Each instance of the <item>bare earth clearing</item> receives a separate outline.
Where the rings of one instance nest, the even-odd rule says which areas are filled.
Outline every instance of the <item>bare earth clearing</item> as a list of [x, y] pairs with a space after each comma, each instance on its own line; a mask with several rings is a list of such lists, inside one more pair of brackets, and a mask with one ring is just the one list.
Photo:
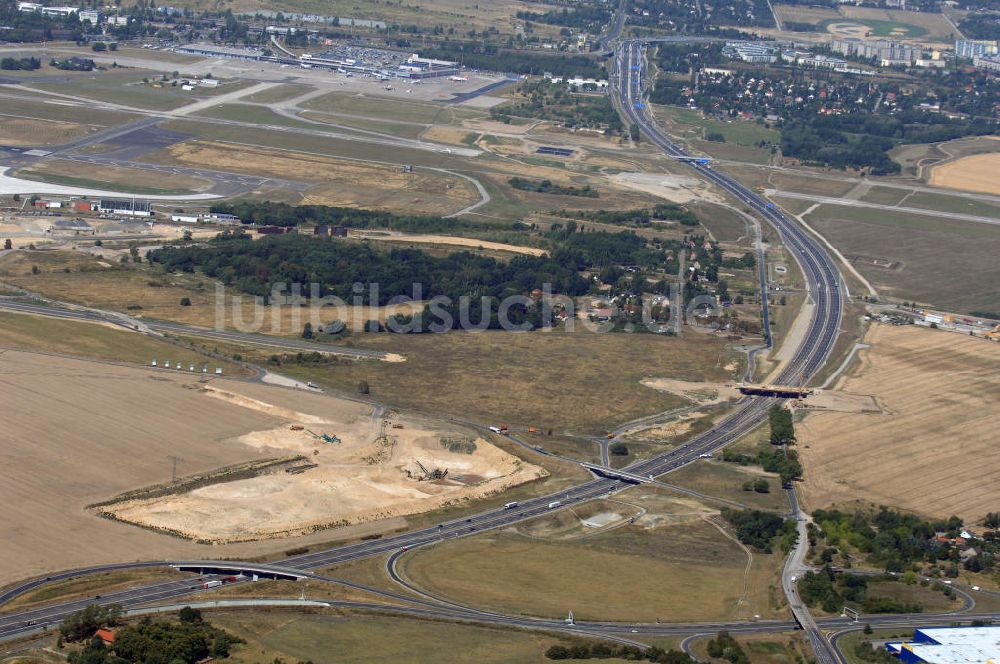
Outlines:
[[719, 403], [739, 399], [741, 395], [733, 386], [717, 383], [684, 381], [666, 378], [643, 379], [642, 384], [655, 389], [671, 393], [690, 400], [700, 405]]
[[[428, 510], [441, 502], [491, 490], [541, 471], [480, 442], [474, 455], [450, 455], [425, 427], [387, 430], [400, 439], [392, 458], [381, 467], [357, 461], [372, 441], [364, 437], [371, 429], [370, 408], [353, 402], [247, 382], [217, 379], [207, 383], [226, 398], [214, 398], [200, 389], [199, 377], [158, 370], [118, 366], [9, 350], [0, 354], [0, 441], [5, 461], [0, 470], [0, 502], [5, 505], [6, 531], [0, 542], [0, 583], [58, 569], [119, 560], [180, 557], [252, 557], [294, 546], [331, 540], [329, 531], [289, 541], [209, 546], [97, 517], [86, 506], [138, 488], [170, 481], [173, 456], [179, 457], [178, 474], [188, 476], [235, 464], [306, 453], [321, 466], [298, 475], [260, 476], [255, 480], [205, 487], [207, 496], [193, 491], [188, 513], [184, 524], [198, 534], [217, 527], [231, 535], [250, 519], [257, 530], [288, 531], [309, 521], [325, 523], [376, 509], [375, 500], [387, 499], [385, 514]], [[457, 482], [438, 485], [406, 479], [403, 469], [414, 465], [412, 459], [450, 468], [449, 476], [465, 474], [469, 487]], [[301, 432], [288, 430], [291, 410], [338, 425], [310, 424], [314, 431], [341, 434], [345, 441], [341, 446], [321, 444]], [[403, 527], [405, 520], [398, 518], [337, 529], [336, 537], [355, 537], [385, 528]], [[175, 525], [181, 519], [159, 504], [157, 517]], [[334, 505], [339, 512], [321, 520], [322, 505]], [[260, 500], [270, 490], [277, 494], [273, 500]], [[224, 521], [221, 516], [227, 509], [235, 512]], [[242, 398], [255, 407], [238, 405]], [[218, 508], [208, 497], [220, 499]]]
[[[388, 428], [388, 440], [379, 442], [380, 420], [372, 417], [372, 408], [366, 404], [324, 399], [337, 405], [337, 412], [330, 412], [324, 403], [304, 399], [297, 407], [310, 406], [322, 415], [299, 412], [243, 395], [256, 386], [240, 385], [238, 393], [207, 386], [205, 395], [296, 423], [253, 432], [240, 436], [236, 441], [275, 458], [299, 453], [318, 466], [300, 474], [276, 473], [196, 489], [184, 494], [130, 501], [107, 508], [116, 518], [213, 542], [242, 541], [305, 534], [320, 528], [366, 522], [425, 511], [462, 499], [496, 493], [507, 487], [542, 477], [546, 471], [524, 463], [483, 440], [476, 439], [474, 453], [452, 452], [442, 446], [441, 433], [407, 420], [402, 428]], [[424, 470], [448, 470], [446, 478], [432, 481], [418, 481]], [[311, 432], [336, 434], [341, 443], [319, 443]], [[452, 432], [449, 438], [462, 439], [462, 433]], [[393, 426], [403, 423], [394, 415]]]
[[549, 252], [540, 248], [514, 245], [471, 238], [452, 236], [390, 233], [384, 232], [370, 232], [360, 231], [351, 233], [351, 237], [360, 237], [372, 240], [453, 246], [470, 249], [476, 249], [500, 251], [535, 256], [543, 256]]
[[674, 202], [683, 203], [698, 199], [721, 202], [719, 198], [707, 189], [704, 184], [694, 178], [667, 174], [641, 173], [621, 173], [614, 175], [609, 179], [621, 186], [650, 194]]
[[1000, 411], [995, 407], [1000, 394], [1000, 347], [990, 342], [952, 333], [912, 327], [873, 326], [865, 339], [872, 347], [859, 353], [860, 364], [837, 383], [840, 390], [875, 395], [885, 414], [811, 413], [798, 427], [799, 447], [805, 469], [804, 498], [809, 510], [860, 499], [942, 518], [956, 513], [970, 523], [995, 509], [996, 486], [1000, 478], [1000, 458], [995, 451], [995, 433], [1000, 425]]

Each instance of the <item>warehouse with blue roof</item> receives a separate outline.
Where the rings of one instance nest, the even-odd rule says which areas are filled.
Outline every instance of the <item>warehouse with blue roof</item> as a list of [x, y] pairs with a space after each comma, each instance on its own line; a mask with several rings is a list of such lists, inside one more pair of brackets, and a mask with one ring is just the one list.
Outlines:
[[1000, 625], [972, 627], [936, 627], [915, 629], [912, 641], [885, 644], [886, 650], [897, 657], [906, 664], [993, 664], [1000, 663]]

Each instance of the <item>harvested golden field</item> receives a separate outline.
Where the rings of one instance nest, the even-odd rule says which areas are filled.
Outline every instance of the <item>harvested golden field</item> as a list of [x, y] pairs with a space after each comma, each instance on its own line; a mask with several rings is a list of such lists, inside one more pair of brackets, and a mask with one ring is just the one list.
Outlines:
[[59, 144], [78, 138], [96, 129], [96, 127], [75, 123], [54, 121], [8, 115], [0, 115], [0, 143], [13, 146], [38, 146]]
[[971, 523], [996, 509], [996, 487], [1000, 477], [1000, 457], [995, 452], [996, 432], [1000, 426], [1000, 345], [958, 334], [909, 326], [898, 327], [877, 325], [870, 328], [866, 340], [872, 348], [860, 352], [860, 362], [838, 384], [838, 388], [854, 393], [875, 395], [885, 414], [810, 413], [798, 427], [799, 449], [805, 469], [804, 500], [809, 510], [858, 499], [908, 510], [930, 517], [946, 517], [955, 513]]
[[132, 190], [142, 191], [147, 190], [151, 193], [165, 191], [182, 193], [208, 191], [215, 183], [205, 178], [138, 168], [106, 165], [96, 166], [90, 163], [56, 159], [51, 159], [31, 166], [18, 172], [19, 176], [61, 184], [79, 184], [89, 186], [124, 186]]
[[265, 456], [232, 440], [248, 429], [275, 426], [279, 419], [206, 398], [183, 386], [197, 382], [197, 376], [109, 365], [8, 350], [0, 356], [0, 416], [5, 424], [0, 430], [5, 462], [0, 470], [0, 500], [4, 504], [8, 535], [0, 540], [0, 583], [53, 570], [95, 563], [175, 555], [210, 555], [208, 547], [199, 547], [165, 536], [101, 519], [85, 511], [86, 505], [126, 490], [171, 479], [171, 455], [183, 458], [178, 470], [186, 475]]
[[929, 185], [952, 189], [1000, 195], [1000, 178], [996, 177], [1000, 169], [1000, 153], [965, 156], [956, 160], [932, 167], [928, 181]]
[[191, 141], [172, 146], [165, 152], [174, 163], [266, 176], [318, 182], [305, 194], [304, 203], [384, 209], [402, 213], [445, 214], [457, 211], [479, 200], [478, 193], [471, 183], [459, 177], [416, 170], [411, 173], [403, 173], [399, 167], [293, 152], [211, 141]]
[[[389, 429], [399, 439], [382, 462], [349, 461], [374, 446], [365, 427], [379, 429], [369, 406], [323, 395], [216, 377], [204, 384], [200, 376], [159, 369], [129, 367], [9, 350], [0, 354], [0, 444], [5, 453], [0, 475], [0, 500], [5, 506], [6, 536], [0, 539], [0, 583], [60, 569], [121, 560], [180, 557], [246, 557], [274, 554], [289, 547], [349, 537], [406, 525], [393, 513], [423, 511], [447, 501], [497, 489], [539, 470], [484, 442], [471, 454], [451, 452], [438, 441], [429, 424], [407, 420], [407, 429]], [[160, 528], [173, 527], [192, 536], [217, 529], [224, 535], [262, 529], [296, 531], [295, 524], [318, 523], [321, 510], [341, 510], [326, 522], [346, 523], [345, 510], [376, 512], [382, 500], [388, 507], [380, 523], [341, 527], [290, 540], [209, 546], [102, 518], [86, 507], [141, 488], [171, 482], [173, 457], [177, 457], [178, 478], [197, 476], [224, 467], [285, 457], [302, 452], [320, 466], [297, 475], [276, 471], [251, 478], [211, 484], [180, 494], [166, 494], [143, 514], [137, 500], [120, 504], [124, 516]], [[416, 468], [415, 460], [454, 470], [446, 482], [420, 482], [405, 475]], [[288, 427], [294, 419], [322, 432], [344, 434], [343, 445], [327, 445]], [[199, 511], [170, 512], [171, 506]]]

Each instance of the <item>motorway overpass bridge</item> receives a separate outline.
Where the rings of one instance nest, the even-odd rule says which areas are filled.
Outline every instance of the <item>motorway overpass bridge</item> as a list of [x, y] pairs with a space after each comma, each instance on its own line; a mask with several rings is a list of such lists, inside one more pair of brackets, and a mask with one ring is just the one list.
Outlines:
[[587, 462], [580, 462], [581, 466], [601, 477], [622, 480], [627, 483], [634, 484], [653, 483], [656, 479], [652, 476], [644, 476], [629, 472], [623, 469], [616, 469], [598, 464]]
[[313, 575], [302, 570], [276, 565], [219, 560], [198, 560], [173, 563], [170, 567], [185, 572], [191, 572], [202, 575], [237, 575], [256, 579], [290, 580], [296, 581], [308, 578]]
[[797, 399], [804, 398], [812, 394], [813, 390], [807, 387], [775, 384], [765, 384], [739, 383], [734, 386], [744, 395], [771, 397], [786, 399]]

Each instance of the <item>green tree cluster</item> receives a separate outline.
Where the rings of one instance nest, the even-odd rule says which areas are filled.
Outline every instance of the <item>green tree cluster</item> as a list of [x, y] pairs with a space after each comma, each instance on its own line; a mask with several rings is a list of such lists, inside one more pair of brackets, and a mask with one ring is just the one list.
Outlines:
[[0, 70], [23, 70], [27, 71], [39, 69], [42, 63], [39, 58], [31, 57], [17, 58], [9, 57], [0, 58]]
[[599, 193], [588, 185], [581, 187], [558, 185], [547, 179], [538, 180], [516, 177], [508, 179], [509, 184], [516, 189], [537, 193], [572, 196], [591, 198], [599, 198]]
[[685, 653], [675, 650], [664, 650], [658, 647], [651, 647], [644, 650], [636, 646], [598, 642], [594, 643], [581, 643], [568, 646], [556, 644], [546, 650], [545, 654], [548, 659], [559, 660], [590, 659], [622, 659], [632, 661], [644, 661], [665, 664], [696, 664], [696, 660], [692, 659]]
[[772, 553], [772, 542], [776, 537], [786, 535], [795, 535], [795, 525], [793, 521], [784, 519], [775, 513], [758, 510], [745, 510], [723, 509], [722, 516], [733, 526], [740, 541], [766, 553]]
[[119, 624], [123, 615], [122, 606], [115, 604], [105, 606], [90, 605], [81, 610], [66, 616], [60, 624], [59, 630], [61, 638], [65, 641], [77, 641], [89, 638], [101, 627], [113, 627]]
[[733, 664], [750, 664], [749, 658], [738, 642], [727, 631], [720, 631], [715, 638], [711, 639], [707, 644], [707, 654], [714, 659], [724, 659]]
[[523, 294], [549, 283], [557, 294], [580, 295], [587, 292], [589, 285], [578, 273], [579, 252], [554, 251], [551, 257], [519, 256], [505, 262], [467, 252], [457, 252], [441, 257], [417, 249], [401, 248], [381, 251], [367, 244], [358, 244], [295, 234], [271, 236], [255, 241], [239, 233], [222, 233], [204, 245], [166, 247], [149, 252], [149, 260], [171, 272], [192, 272], [198, 267], [208, 276], [250, 294], [269, 297], [273, 283], [299, 284], [304, 296], [311, 296], [310, 284], [319, 284], [319, 297], [333, 295], [351, 303], [355, 297], [354, 284], [378, 284], [377, 302], [366, 288], [363, 304], [385, 305], [391, 297], [413, 295], [413, 284], [422, 284], [421, 297], [447, 296], [457, 303], [459, 296], [472, 296], [476, 305], [480, 296], [496, 299], [516, 294]]
[[779, 405], [773, 405], [769, 411], [770, 442], [775, 445], [780, 445], [795, 444], [795, 437], [794, 428], [791, 411]]
[[192, 664], [208, 657], [223, 659], [229, 656], [231, 646], [244, 641], [207, 623], [198, 611], [186, 606], [179, 614], [179, 622], [155, 621], [147, 617], [135, 624], [122, 627], [116, 631], [113, 645], [107, 646], [98, 638], [91, 639], [82, 650], [69, 655], [69, 664]]

